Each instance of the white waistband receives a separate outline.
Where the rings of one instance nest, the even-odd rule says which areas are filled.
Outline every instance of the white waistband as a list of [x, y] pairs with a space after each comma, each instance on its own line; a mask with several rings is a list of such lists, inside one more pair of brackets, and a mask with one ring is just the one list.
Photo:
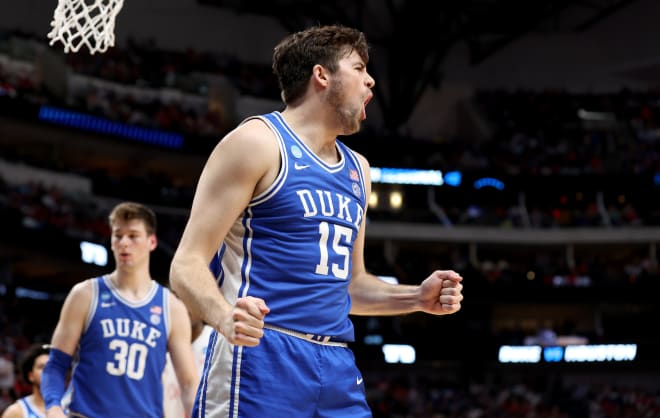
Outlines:
[[283, 328], [267, 324], [265, 324], [264, 328], [279, 332], [288, 335], [308, 341], [314, 343], [324, 345], [346, 347], [348, 346], [346, 342], [331, 340], [334, 337], [311, 334], [307, 334]]

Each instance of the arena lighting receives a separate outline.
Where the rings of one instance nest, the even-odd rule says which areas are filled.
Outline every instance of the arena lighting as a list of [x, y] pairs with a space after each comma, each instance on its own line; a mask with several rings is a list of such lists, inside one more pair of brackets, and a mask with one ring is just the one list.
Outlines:
[[15, 290], [16, 297], [21, 298], [26, 298], [38, 300], [47, 300], [51, 298], [50, 294], [46, 292], [29, 289], [21, 287], [17, 287]]
[[155, 129], [144, 128], [128, 124], [111, 121], [107, 119], [86, 114], [62, 109], [50, 106], [40, 106], [39, 119], [45, 121], [74, 128], [81, 130], [90, 131], [127, 138], [150, 144], [171, 148], [181, 148], [183, 145], [183, 135], [171, 133]]
[[453, 171], [445, 173], [444, 178], [444, 183], [448, 185], [449, 186], [456, 187], [460, 186], [460, 185], [462, 181], [462, 173], [459, 171]]
[[411, 345], [403, 344], [384, 344], [382, 347], [382, 351], [384, 355], [385, 362], [391, 364], [398, 363], [409, 364], [413, 364], [416, 359], [416, 353], [415, 349]]
[[590, 111], [583, 109], [579, 109], [577, 112], [578, 117], [583, 120], [596, 121], [615, 121], [616, 119], [615, 115], [610, 112], [606, 112]]
[[637, 348], [637, 344], [612, 344], [608, 345], [574, 345], [565, 347], [564, 362], [596, 362], [611, 361], [615, 362], [632, 361], [636, 358]]
[[391, 209], [397, 210], [401, 209], [401, 208], [403, 204], [403, 196], [401, 192], [397, 190], [393, 191], [391, 191], [389, 195], [389, 204]]
[[364, 337], [363, 341], [365, 345], [372, 345], [379, 346], [383, 344], [383, 339], [382, 335], [376, 334], [369, 334]]
[[444, 184], [443, 175], [440, 170], [429, 170], [398, 168], [389, 168], [371, 167], [371, 179], [373, 183], [400, 184], [423, 185], [432, 185], [439, 186]]
[[549, 346], [543, 347], [538, 345], [528, 346], [514, 346], [504, 345], [499, 348], [498, 359], [499, 363], [576, 363], [599, 362], [629, 362], [635, 360], [637, 352], [637, 344], [603, 344], [601, 345], [583, 345]]
[[377, 191], [373, 190], [372, 191], [369, 198], [369, 207], [374, 209], [378, 208], [379, 200], [379, 195]]
[[80, 244], [81, 256], [81, 260], [86, 263], [90, 264], [94, 264], [100, 266], [106, 266], [108, 261], [108, 254], [106, 249], [104, 246], [94, 243], [86, 241], [81, 241]]
[[381, 281], [392, 284], [397, 284], [399, 283], [398, 279], [394, 276], [386, 276], [380, 275], [378, 276], [377, 276]]
[[505, 346], [500, 347], [498, 355], [498, 361], [501, 363], [536, 363], [540, 362], [542, 349], [541, 346]]
[[505, 187], [504, 183], [500, 180], [495, 178], [489, 177], [485, 177], [480, 179], [479, 179], [474, 182], [474, 189], [480, 189], [486, 187], [491, 187], [502, 191]]

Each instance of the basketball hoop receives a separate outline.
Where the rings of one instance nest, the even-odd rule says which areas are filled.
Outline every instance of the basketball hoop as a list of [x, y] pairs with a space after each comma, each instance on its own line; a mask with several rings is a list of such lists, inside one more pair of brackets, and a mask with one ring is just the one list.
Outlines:
[[58, 4], [54, 12], [53, 19], [51, 23], [52, 29], [47, 36], [51, 39], [50, 46], [58, 41], [63, 44], [65, 53], [76, 53], [84, 44], [88, 48], [91, 54], [104, 52], [110, 47], [114, 46], [115, 40], [114, 30], [116, 17], [123, 5], [123, 0], [58, 0]]

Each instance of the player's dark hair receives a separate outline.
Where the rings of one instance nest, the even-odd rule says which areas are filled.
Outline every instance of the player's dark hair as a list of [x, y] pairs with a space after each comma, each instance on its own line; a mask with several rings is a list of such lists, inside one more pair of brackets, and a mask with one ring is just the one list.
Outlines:
[[35, 362], [37, 358], [41, 355], [48, 355], [50, 352], [51, 346], [48, 344], [35, 343], [27, 350], [23, 356], [19, 366], [23, 378], [25, 382], [30, 382], [29, 378], [29, 374], [32, 370]]
[[320, 64], [331, 72], [337, 71], [339, 60], [354, 51], [367, 63], [369, 59], [368, 46], [365, 35], [359, 30], [339, 25], [329, 25], [327, 26], [316, 26], [291, 34], [285, 38], [274, 48], [272, 68], [278, 80], [283, 101], [288, 105], [303, 96], [307, 87], [314, 65]]

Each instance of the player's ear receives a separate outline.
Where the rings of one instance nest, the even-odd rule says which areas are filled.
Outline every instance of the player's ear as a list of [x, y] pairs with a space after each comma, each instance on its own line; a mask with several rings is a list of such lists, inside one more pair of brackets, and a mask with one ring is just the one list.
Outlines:
[[312, 70], [312, 79], [316, 82], [324, 86], [327, 86], [328, 80], [328, 70], [320, 64], [315, 64]]
[[158, 242], [157, 243], [157, 238], [155, 234], [151, 234], [149, 237], [150, 245], [150, 250], [154, 250], [157, 246]]

